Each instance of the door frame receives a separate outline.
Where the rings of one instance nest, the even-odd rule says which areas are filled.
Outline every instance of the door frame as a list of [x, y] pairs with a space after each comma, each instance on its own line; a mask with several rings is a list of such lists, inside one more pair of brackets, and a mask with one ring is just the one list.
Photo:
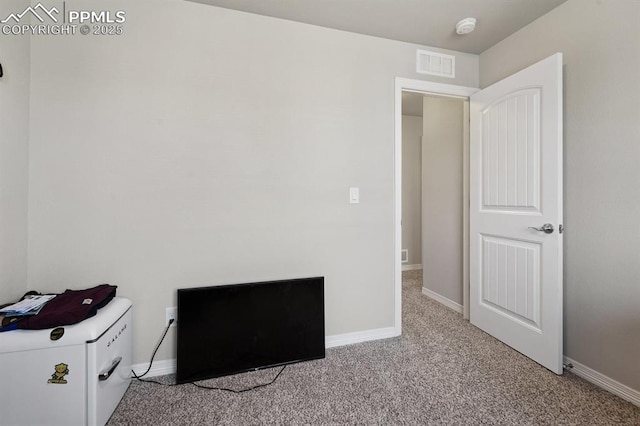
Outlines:
[[[401, 260], [402, 238], [402, 229], [401, 225], [402, 215], [402, 91], [411, 92], [427, 95], [437, 95], [464, 99], [468, 101], [470, 96], [480, 89], [476, 88], [396, 77], [395, 81], [394, 124], [394, 259], [394, 335], [399, 337], [402, 333], [402, 265]], [[463, 315], [466, 320], [469, 316], [469, 174], [469, 121], [468, 108], [465, 108], [464, 124], [463, 159], [463, 294]]]

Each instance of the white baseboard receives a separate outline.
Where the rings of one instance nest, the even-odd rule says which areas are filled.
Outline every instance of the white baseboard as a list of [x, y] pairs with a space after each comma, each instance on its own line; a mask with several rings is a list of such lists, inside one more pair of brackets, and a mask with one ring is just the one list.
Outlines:
[[394, 327], [386, 327], [388, 328], [383, 328], [363, 331], [359, 332], [346, 333], [338, 335], [327, 336], [325, 340], [325, 347], [328, 348], [343, 346], [358, 343], [395, 337], [396, 335]]
[[423, 269], [422, 268], [422, 264], [414, 264], [412, 265], [402, 265], [402, 271], [419, 270]]
[[584, 379], [637, 406], [640, 406], [640, 391], [631, 388], [580, 363], [565, 356], [564, 361], [565, 365], [572, 364], [574, 368], [566, 368], [566, 370]]
[[[154, 361], [151, 368], [145, 377], [152, 377], [170, 374], [174, 374], [176, 371], [176, 359], [170, 359], [166, 360]], [[144, 373], [147, 369], [149, 367], [149, 363], [133, 364], [132, 369], [136, 375], [140, 375]]]
[[444, 305], [458, 313], [463, 314], [463, 307], [462, 305], [423, 287], [421, 292], [426, 296]]
[[[326, 336], [325, 341], [325, 347], [330, 348], [365, 342], [375, 340], [379, 340], [397, 336], [394, 327], [383, 328], [330, 336]], [[151, 368], [145, 377], [146, 378], [176, 373], [176, 359], [166, 360], [154, 361]], [[131, 366], [133, 370], [137, 375], [143, 374], [149, 366], [149, 363], [142, 363]]]

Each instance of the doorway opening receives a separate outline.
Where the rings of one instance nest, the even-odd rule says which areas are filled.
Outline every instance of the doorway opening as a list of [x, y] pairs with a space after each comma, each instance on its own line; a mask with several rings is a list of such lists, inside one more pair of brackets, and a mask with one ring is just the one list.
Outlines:
[[[458, 272], [462, 280], [463, 294], [462, 313], [468, 320], [468, 303], [469, 285], [468, 262], [468, 205], [469, 195], [468, 191], [469, 155], [469, 118], [468, 97], [479, 89], [415, 80], [396, 78], [395, 119], [395, 195], [394, 199], [395, 209], [395, 280], [394, 287], [395, 311], [394, 326], [396, 335], [400, 335], [402, 331], [402, 255], [403, 246], [402, 233], [403, 226], [402, 219], [402, 197], [403, 185], [402, 181], [403, 161], [402, 139], [403, 125], [403, 115], [402, 100], [403, 94], [415, 94], [420, 98], [428, 97], [424, 104], [428, 108], [431, 103], [445, 102], [455, 100], [455, 103], [463, 102], [464, 106], [461, 118], [462, 122], [462, 133], [461, 162], [459, 170], [463, 175], [458, 177], [462, 182], [462, 199], [458, 200], [463, 211], [462, 218], [459, 224], [462, 241], [456, 241], [455, 246], [462, 249], [462, 253], [458, 253], [462, 258], [463, 270]], [[425, 247], [421, 240], [420, 246]], [[425, 266], [421, 259], [421, 265]]]
[[403, 92], [402, 121], [402, 244], [407, 260], [403, 265], [403, 271], [418, 269], [422, 270], [421, 290], [423, 294], [463, 315], [463, 203], [463, 150], [465, 139], [465, 118], [468, 107], [467, 101], [462, 98]]

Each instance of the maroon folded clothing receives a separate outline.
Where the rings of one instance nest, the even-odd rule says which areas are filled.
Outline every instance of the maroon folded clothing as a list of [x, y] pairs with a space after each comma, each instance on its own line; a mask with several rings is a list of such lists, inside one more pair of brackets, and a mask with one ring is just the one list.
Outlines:
[[106, 284], [102, 284], [95, 287], [83, 290], [67, 290], [63, 293], [58, 295], [53, 299], [47, 302], [40, 312], [36, 315], [26, 317], [17, 323], [17, 328], [22, 329], [44, 329], [67, 325], [75, 324], [95, 315], [98, 309], [104, 306], [115, 297], [117, 286]]

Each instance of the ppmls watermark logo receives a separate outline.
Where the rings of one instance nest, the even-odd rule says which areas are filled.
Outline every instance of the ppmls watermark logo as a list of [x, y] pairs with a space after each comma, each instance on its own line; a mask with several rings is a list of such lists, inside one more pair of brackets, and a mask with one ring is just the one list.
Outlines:
[[124, 24], [126, 20], [126, 12], [122, 10], [113, 11], [109, 10], [68, 10], [65, 0], [60, 7], [48, 7], [40, 3], [33, 6], [29, 6], [22, 11], [10, 14], [0, 21], [2, 35], [74, 35], [78, 34], [85, 35], [120, 35], [124, 33]]

